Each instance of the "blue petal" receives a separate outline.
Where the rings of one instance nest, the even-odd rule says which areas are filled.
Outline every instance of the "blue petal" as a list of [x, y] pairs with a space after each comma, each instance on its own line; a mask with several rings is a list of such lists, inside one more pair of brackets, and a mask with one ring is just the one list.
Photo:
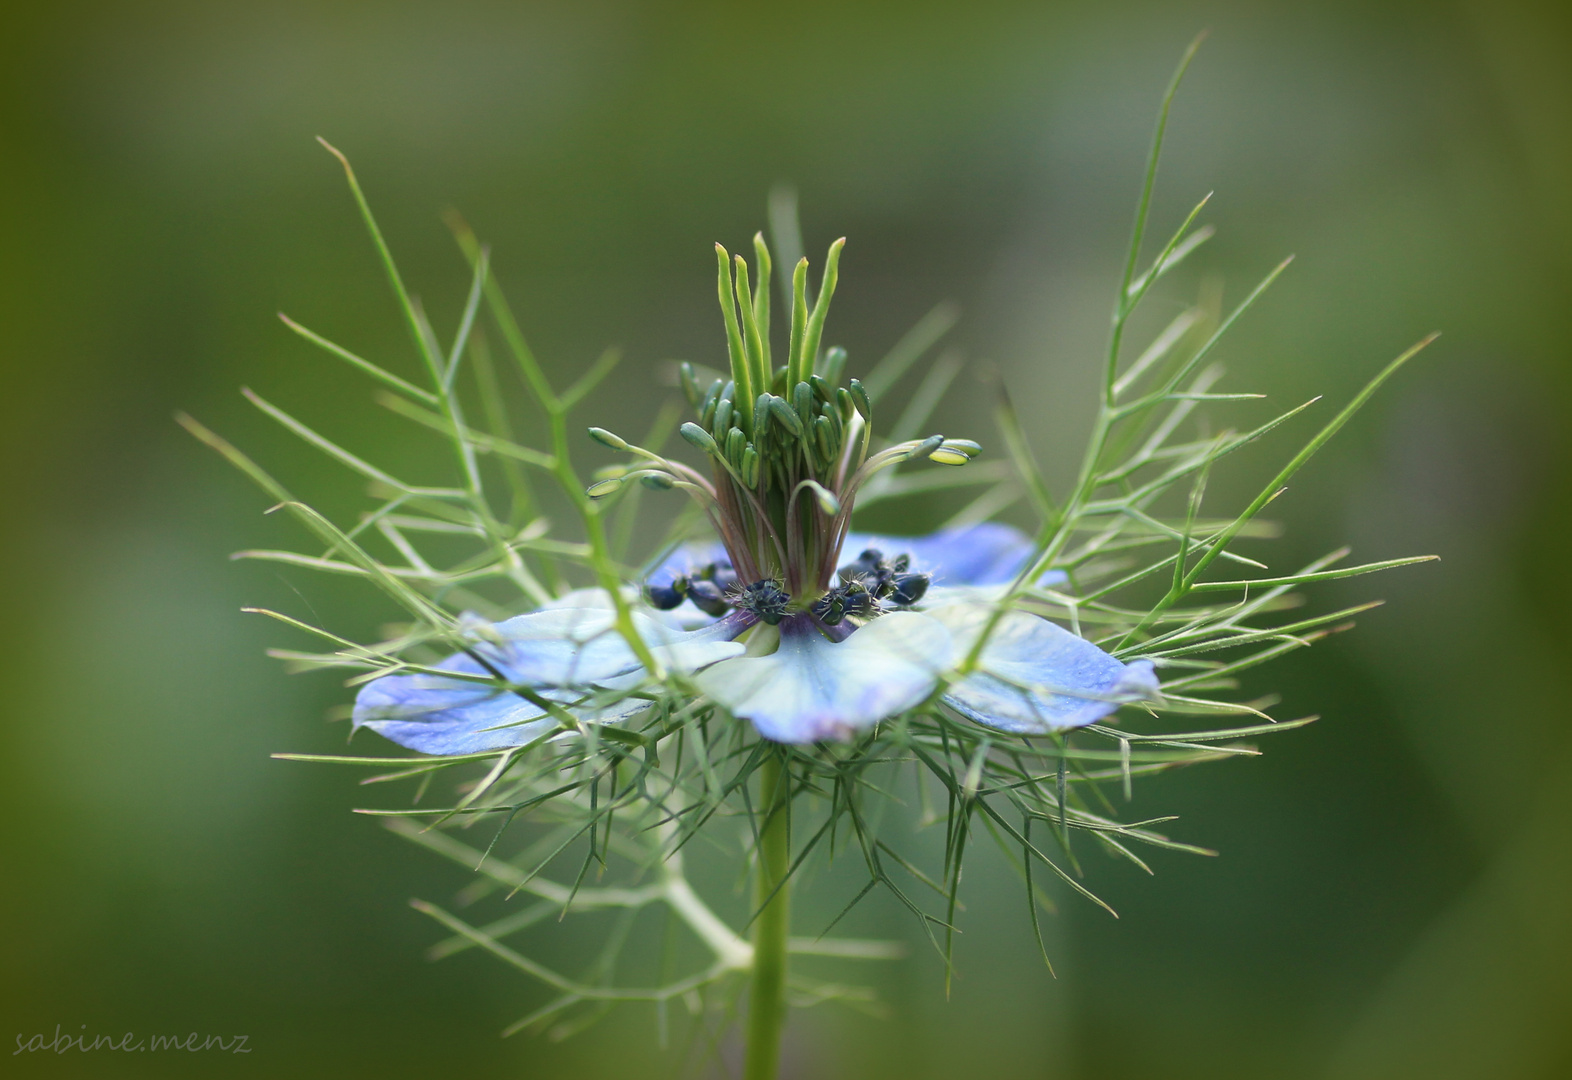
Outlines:
[[763, 737], [779, 742], [802, 743], [848, 737], [882, 719], [918, 705], [933, 691], [939, 674], [954, 660], [949, 635], [943, 627], [920, 614], [897, 612], [874, 620], [839, 643], [828, 641], [805, 616], [789, 618], [780, 623], [780, 645], [773, 654], [730, 659], [705, 670], [696, 678], [701, 691], [736, 715], [750, 719]]
[[[559, 704], [583, 722], [603, 723], [626, 719], [649, 704], [640, 698], [593, 692], [596, 687], [630, 691], [644, 679], [640, 662], [613, 625], [613, 615], [605, 609], [553, 608], [527, 614], [484, 629], [468, 652], [459, 653], [434, 666], [460, 674], [500, 676]], [[358, 694], [353, 716], [354, 728], [367, 727], [406, 747], [430, 754], [458, 754], [526, 745], [558, 726], [546, 711], [513, 691], [492, 684], [427, 674], [384, 676], [365, 685]], [[749, 625], [748, 619], [730, 616], [698, 632], [683, 632], [635, 612], [634, 625], [657, 659], [670, 668], [689, 672], [742, 653], [745, 647], [731, 640]]]
[[[982, 523], [944, 530], [924, 536], [912, 537], [848, 533], [842, 547], [842, 562], [849, 562], [867, 548], [876, 548], [888, 556], [911, 554], [913, 569], [932, 574], [935, 585], [948, 586], [1004, 584], [1011, 581], [1022, 571], [1035, 546], [1027, 536], [1011, 526], [995, 522]], [[1045, 573], [1038, 584], [1055, 586], [1067, 580], [1061, 570]]]
[[[978, 724], [1017, 734], [1043, 734], [1085, 726], [1110, 714], [1123, 702], [1155, 699], [1160, 689], [1150, 660], [1123, 663], [1091, 643], [1040, 617], [1014, 610], [1003, 616], [983, 649], [978, 670], [950, 687], [942, 701]], [[959, 657], [969, 652], [992, 612], [991, 604], [962, 603], [931, 609], [925, 615], [949, 628]]]
[[[425, 675], [387, 677], [368, 684], [356, 701], [355, 727], [367, 727], [400, 745], [426, 754], [441, 755], [475, 753], [527, 745], [559, 729], [558, 722], [545, 711], [516, 694], [487, 685]], [[599, 708], [594, 707], [593, 697], [550, 689], [541, 693], [587, 723], [610, 723], [628, 718], [647, 708], [649, 701], [628, 696]]]

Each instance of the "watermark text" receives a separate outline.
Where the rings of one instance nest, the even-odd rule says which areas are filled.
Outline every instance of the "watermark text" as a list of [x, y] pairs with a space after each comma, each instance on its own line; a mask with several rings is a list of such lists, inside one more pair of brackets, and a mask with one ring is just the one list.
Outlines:
[[16, 1047], [11, 1056], [27, 1053], [52, 1052], [58, 1054], [101, 1051], [135, 1052], [216, 1052], [246, 1055], [251, 1052], [248, 1035], [206, 1035], [199, 1033], [140, 1036], [133, 1032], [117, 1035], [88, 1033], [84, 1023], [76, 1034], [65, 1031], [57, 1024], [52, 1037], [41, 1033], [30, 1036], [16, 1034]]

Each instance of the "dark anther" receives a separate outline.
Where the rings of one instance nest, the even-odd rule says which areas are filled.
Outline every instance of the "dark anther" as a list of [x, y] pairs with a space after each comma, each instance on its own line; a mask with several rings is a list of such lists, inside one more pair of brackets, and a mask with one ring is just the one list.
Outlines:
[[878, 613], [879, 607], [877, 597], [872, 592], [854, 586], [849, 588], [846, 603], [846, 613], [853, 616], [868, 617]]
[[645, 594], [650, 604], [660, 610], [670, 610], [679, 606], [686, 597], [689, 583], [685, 576], [678, 576], [668, 585], [645, 584]]
[[[837, 572], [843, 588], [858, 585], [874, 599], [889, 599], [898, 606], [913, 603], [921, 596], [927, 584], [926, 575], [906, 573], [910, 566], [910, 556], [904, 553], [888, 561], [880, 550], [871, 548], [861, 553], [857, 559], [841, 567]], [[895, 599], [898, 593], [909, 598]], [[923, 579], [921, 584], [914, 584], [917, 578]], [[847, 614], [858, 614], [849, 609]]]
[[695, 579], [690, 581], [688, 588], [688, 596], [696, 606], [709, 615], [719, 617], [726, 614], [730, 607], [722, 590], [715, 582], [704, 579]]
[[660, 610], [670, 610], [680, 606], [685, 599], [692, 599], [695, 605], [707, 613], [717, 617], [725, 614], [732, 607], [725, 594], [735, 586], [737, 578], [730, 562], [723, 558], [685, 574], [676, 575], [669, 584], [645, 583], [644, 594], [650, 604]]
[[840, 589], [835, 589], [813, 604], [813, 612], [825, 625], [832, 626], [837, 625], [845, 618], [845, 607], [844, 596]]
[[775, 581], [765, 579], [750, 584], [737, 591], [737, 604], [741, 609], [754, 613], [767, 625], [778, 625], [787, 612], [791, 597]]
[[925, 595], [931, 580], [930, 575], [921, 573], [905, 573], [895, 577], [892, 590], [888, 596], [888, 600], [893, 606], [902, 607], [917, 603]]
[[878, 598], [858, 580], [850, 580], [831, 590], [814, 605], [813, 612], [827, 627], [837, 625], [849, 616], [868, 618], [879, 613]]

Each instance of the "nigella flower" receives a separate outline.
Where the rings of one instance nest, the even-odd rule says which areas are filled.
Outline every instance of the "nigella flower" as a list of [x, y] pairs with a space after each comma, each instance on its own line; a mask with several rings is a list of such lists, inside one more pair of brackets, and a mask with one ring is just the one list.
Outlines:
[[[831, 246], [817, 302], [807, 304], [807, 259], [795, 267], [788, 356], [777, 366], [769, 345], [769, 254], [758, 238], [759, 289], [751, 291], [747, 263], [716, 246], [731, 372], [702, 391], [690, 366], [683, 365], [683, 386], [699, 420], [682, 425], [682, 436], [710, 459], [708, 475], [594, 427], [593, 438], [636, 459], [589, 489], [591, 497], [608, 498], [634, 478], [658, 489], [682, 489], [698, 501], [715, 530], [716, 542], [682, 548], [649, 575], [632, 626], [649, 655], [640, 657], [601, 590], [579, 590], [549, 607], [493, 625], [471, 619], [465, 649], [423, 673], [386, 675], [361, 689], [353, 719], [402, 745], [438, 755], [525, 746], [582, 725], [617, 723], [645, 710], [671, 680], [748, 721], [768, 740], [799, 744], [853, 737], [888, 718], [932, 702], [982, 726], [1017, 734], [1049, 734], [1091, 724], [1127, 702], [1155, 698], [1159, 687], [1150, 661], [1123, 662], [1050, 620], [1012, 606], [1012, 591], [1040, 554], [1023, 534], [1003, 524], [983, 523], [913, 538], [864, 536], [848, 531], [858, 492], [880, 470], [918, 458], [960, 467], [981, 451], [977, 443], [938, 435], [873, 449], [872, 403], [857, 378], [842, 385], [845, 352], [819, 349], [843, 241]], [[1052, 588], [1065, 578], [1051, 571], [1030, 584]]]

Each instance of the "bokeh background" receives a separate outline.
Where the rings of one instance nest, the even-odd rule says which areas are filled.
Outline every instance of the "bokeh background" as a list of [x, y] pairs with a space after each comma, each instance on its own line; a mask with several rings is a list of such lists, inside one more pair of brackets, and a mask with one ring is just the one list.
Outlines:
[[[322, 719], [346, 694], [327, 677], [286, 677], [261, 650], [300, 642], [237, 609], [262, 600], [364, 631], [384, 614], [353, 589], [225, 558], [234, 549], [290, 539], [259, 493], [172, 424], [174, 409], [190, 410], [336, 511], [357, 492], [238, 398], [247, 383], [360, 450], [419, 473], [433, 455], [370, 404], [367, 385], [281, 328], [280, 309], [403, 372], [415, 364], [336, 166], [311, 139], [323, 134], [351, 154], [410, 280], [444, 324], [460, 305], [467, 275], [437, 213], [458, 206], [487, 238], [537, 348], [559, 378], [616, 344], [629, 359], [586, 412], [631, 435], [663, 396], [659, 361], [721, 356], [710, 243], [745, 244], [776, 180], [798, 185], [810, 252], [850, 236], [831, 334], [863, 368], [936, 301], [962, 305], [953, 346], [1003, 372], [1053, 479], [1063, 482], [1089, 421], [1094, 373], [1156, 101], [1176, 57], [1198, 28], [1213, 30], [1175, 109], [1153, 227], [1162, 234], [1206, 190], [1219, 234], [1155, 300], [1159, 316], [1210, 287], [1232, 300], [1287, 252], [1299, 260], [1225, 349], [1233, 388], [1343, 401], [1384, 361], [1433, 328], [1446, 332], [1272, 507], [1290, 533], [1257, 553], [1288, 567], [1349, 540], [1364, 559], [1436, 552], [1443, 562], [1325, 590], [1318, 606], [1382, 595], [1390, 604], [1261, 680], [1321, 723], [1268, 743], [1266, 756], [1140, 785], [1134, 813], [1180, 812], [1175, 835], [1221, 848], [1216, 860], [1157, 854], [1155, 881], [1093, 859], [1092, 878], [1123, 918], [1070, 901], [1045, 925], [1057, 979], [1036, 958], [1017, 884], [987, 857], [968, 871], [960, 979], [949, 1001], [931, 951], [871, 973], [891, 1011], [883, 1020], [827, 1005], [793, 1020], [787, 1070], [794, 1077], [1564, 1077], [1572, 1067], [1572, 742], [1568, 736], [1568, 345], [1572, 304], [1572, 32], [1564, 5], [1512, 3], [1075, 3], [647, 5], [581, 0], [577, 4], [65, 3], [9, 7], [0, 41], [0, 451], [3, 455], [0, 806], [4, 1070], [14, 1076], [669, 1076], [648, 1012], [632, 1008], [566, 1044], [496, 1034], [538, 999], [526, 981], [482, 956], [424, 962], [437, 931], [405, 899], [447, 899], [466, 879], [347, 810], [366, 801], [348, 772], [270, 761], [271, 750], [335, 751], [345, 730]], [[251, 1055], [12, 1055], [9, 1042], [63, 1031], [248, 1033]], [[1213, 478], [1215, 506], [1237, 505], [1293, 446], [1287, 436]], [[968, 375], [942, 407], [942, 429], [989, 439], [986, 390]], [[938, 499], [893, 508], [873, 524], [922, 529], [954, 509]], [[857, 930], [919, 940], [894, 906], [871, 902]]]

